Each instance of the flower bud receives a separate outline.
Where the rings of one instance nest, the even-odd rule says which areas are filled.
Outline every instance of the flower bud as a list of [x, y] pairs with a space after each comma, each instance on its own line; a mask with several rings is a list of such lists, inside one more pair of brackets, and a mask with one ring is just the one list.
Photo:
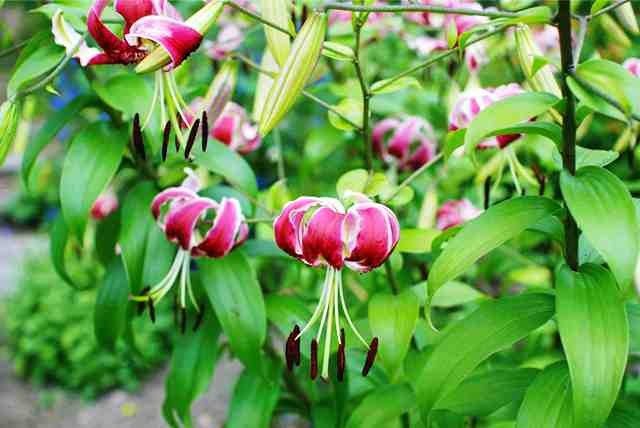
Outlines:
[[[197, 31], [200, 35], [204, 35], [217, 20], [224, 7], [224, 0], [215, 0], [206, 4], [200, 9], [185, 21], [186, 25]], [[155, 71], [171, 63], [171, 58], [168, 51], [163, 46], [157, 46], [144, 60], [139, 63], [135, 69], [136, 73], [146, 73]]]
[[252, 114], [252, 118], [255, 122], [259, 122], [265, 103], [274, 81], [274, 77], [278, 71], [278, 66], [269, 49], [267, 48], [264, 52], [260, 66], [262, 70], [267, 71], [264, 73], [259, 73], [254, 94], [254, 101]]
[[535, 91], [542, 92], [547, 92], [561, 98], [561, 91], [553, 74], [551, 66], [547, 64], [534, 71], [534, 63], [536, 58], [543, 56], [540, 50], [533, 40], [533, 36], [531, 30], [527, 25], [521, 24], [516, 28], [515, 35], [517, 51], [521, 67], [531, 86]]
[[100, 195], [93, 204], [90, 211], [91, 217], [96, 220], [101, 220], [105, 218], [117, 210], [119, 205], [119, 202], [117, 197], [113, 190], [108, 190]]
[[231, 99], [237, 80], [237, 62], [229, 60], [224, 63], [211, 83], [205, 96], [206, 108], [208, 118], [212, 123], [216, 121], [221, 114], [227, 104]]
[[628, 2], [619, 6], [615, 9], [615, 13], [619, 21], [626, 30], [635, 35], [637, 35], [640, 31], [635, 14], [633, 9], [632, 2]]
[[[281, 27], [287, 29], [291, 27], [291, 12], [290, 10], [291, 2], [287, 0], [260, 0], [262, 18], [276, 24]], [[284, 65], [291, 47], [290, 39], [288, 35], [274, 28], [265, 25], [264, 27], [268, 48], [279, 65]]]
[[304, 88], [312, 73], [320, 56], [326, 30], [326, 13], [315, 13], [306, 21], [295, 40], [288, 56], [271, 88], [264, 105], [260, 120], [259, 132], [263, 137], [275, 127], [291, 108]]

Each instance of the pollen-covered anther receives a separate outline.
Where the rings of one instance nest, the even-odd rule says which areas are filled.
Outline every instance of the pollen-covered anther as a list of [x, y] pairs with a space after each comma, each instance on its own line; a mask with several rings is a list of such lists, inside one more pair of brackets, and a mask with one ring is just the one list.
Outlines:
[[197, 313], [197, 316], [193, 326], [192, 331], [197, 331], [201, 324], [204, 318], [205, 312], [205, 307], [203, 306], [201, 310]]
[[150, 297], [147, 301], [147, 305], [149, 313], [150, 318], [153, 324], [156, 320], [155, 307], [153, 301]]
[[201, 139], [202, 150], [204, 153], [207, 149], [209, 133], [209, 127], [207, 114], [206, 110], [202, 112], [201, 121], [201, 135], [202, 141]]
[[315, 338], [311, 341], [310, 371], [310, 376], [311, 380], [316, 380], [318, 373], [318, 344]]
[[138, 113], [136, 113], [133, 120], [132, 135], [132, 142], [135, 149], [138, 154], [142, 160], [145, 160], [146, 158], [143, 139], [142, 132], [140, 124], [140, 118]]
[[296, 338], [300, 332], [299, 326], [296, 324], [294, 328], [288, 337], [285, 346], [285, 355], [287, 367], [289, 371], [293, 371], [294, 364], [297, 365], [300, 359], [299, 350], [299, 339]]
[[337, 379], [342, 382], [344, 379], [344, 375], [346, 366], [345, 347], [345, 332], [343, 327], [340, 332], [340, 340], [338, 348], [337, 357]]
[[184, 155], [186, 160], [188, 160], [199, 128], [200, 123], [200, 119], [199, 118], [194, 121], [194, 122], [191, 127], [186, 144]]
[[378, 346], [378, 338], [374, 337], [369, 346], [369, 350], [368, 350], [365, 363], [362, 372], [362, 376], [367, 376], [374, 363], [377, 354]]
[[167, 156], [168, 152], [168, 148], [171, 130], [171, 122], [167, 121], [164, 127], [163, 133], [162, 148], [162, 162], [166, 161]]
[[[145, 302], [141, 301], [137, 303], [137, 314], [140, 315], [143, 313], [146, 307]], [[147, 295], [151, 288], [150, 286], [146, 286], [140, 291], [140, 295]]]

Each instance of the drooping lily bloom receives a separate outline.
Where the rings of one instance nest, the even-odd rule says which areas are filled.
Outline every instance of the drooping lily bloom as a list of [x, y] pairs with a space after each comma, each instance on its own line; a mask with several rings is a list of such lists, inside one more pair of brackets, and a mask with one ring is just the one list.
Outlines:
[[[479, 113], [490, 105], [495, 102], [524, 92], [520, 85], [514, 83], [490, 89], [476, 88], [466, 91], [461, 94], [451, 110], [449, 118], [449, 130], [454, 131], [462, 128], [466, 128]], [[510, 134], [497, 136], [486, 140], [477, 145], [481, 149], [495, 147], [502, 149], [520, 137], [520, 134]]]
[[338, 379], [342, 380], [344, 373], [345, 349], [344, 330], [340, 328], [339, 305], [347, 322], [355, 334], [368, 350], [367, 358], [362, 373], [366, 377], [374, 361], [378, 344], [377, 337], [368, 345], [356, 328], [351, 319], [345, 302], [341, 272], [344, 267], [360, 272], [367, 272], [383, 264], [391, 254], [399, 240], [399, 225], [395, 214], [386, 206], [371, 201], [362, 194], [354, 197], [358, 201], [347, 209], [338, 199], [303, 196], [288, 203], [274, 222], [275, 242], [285, 252], [311, 266], [327, 268], [327, 272], [320, 300], [311, 318], [302, 330], [295, 326], [287, 341], [285, 351], [289, 369], [299, 362], [300, 337], [320, 320], [320, 328], [311, 343], [311, 378], [315, 379], [318, 373], [317, 348], [320, 340], [325, 332], [321, 377], [327, 380], [333, 330], [334, 326], [338, 342]]
[[623, 66], [625, 68], [632, 74], [637, 77], [640, 77], [640, 59], [632, 57], [624, 61]]
[[467, 199], [462, 199], [460, 200], [451, 200], [443, 204], [436, 212], [436, 225], [439, 230], [443, 230], [460, 225], [479, 216], [483, 211], [477, 208]]
[[153, 308], [171, 289], [179, 279], [179, 297], [178, 301], [182, 314], [181, 324], [184, 331], [186, 311], [186, 299], [187, 295], [201, 318], [202, 312], [195, 299], [191, 286], [190, 273], [190, 261], [192, 257], [203, 257], [218, 258], [223, 257], [246, 240], [249, 231], [238, 200], [234, 198], [224, 198], [219, 202], [209, 198], [199, 196], [197, 192], [200, 186], [198, 179], [188, 170], [188, 176], [180, 186], [168, 188], [158, 194], [151, 203], [151, 212], [168, 240], [177, 244], [178, 248], [174, 261], [167, 275], [157, 284], [146, 289], [142, 295], [131, 297], [135, 301], [147, 303], [153, 318]]
[[486, 49], [486, 45], [483, 43], [475, 43], [465, 48], [465, 63], [469, 71], [473, 73], [477, 73], [482, 66], [488, 63], [488, 55]]
[[261, 138], [259, 134], [257, 125], [251, 121], [245, 109], [236, 103], [230, 102], [229, 101], [221, 114], [214, 124], [210, 132], [210, 136], [223, 143], [233, 150], [243, 154], [249, 153], [260, 147], [261, 143]]
[[241, 45], [245, 38], [243, 29], [239, 26], [231, 22], [230, 24], [222, 26], [217, 36], [215, 41], [205, 41], [204, 46], [209, 57], [215, 60], [224, 60], [229, 54], [235, 50]]
[[101, 220], [105, 218], [114, 212], [118, 209], [119, 203], [118, 199], [115, 193], [110, 189], [98, 196], [98, 197], [91, 207], [90, 213], [91, 217], [95, 220]]
[[372, 142], [374, 150], [385, 162], [397, 165], [400, 170], [416, 170], [431, 160], [436, 155], [436, 144], [433, 130], [430, 124], [422, 118], [413, 116], [401, 121], [394, 118], [387, 118], [377, 123], [374, 127], [372, 133]]

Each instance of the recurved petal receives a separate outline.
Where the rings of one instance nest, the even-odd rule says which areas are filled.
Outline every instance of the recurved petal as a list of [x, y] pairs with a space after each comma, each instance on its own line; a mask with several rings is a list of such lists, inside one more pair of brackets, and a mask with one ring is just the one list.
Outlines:
[[110, 0], [96, 0], [93, 4], [89, 11], [87, 21], [88, 31], [99, 46], [107, 53], [111, 52], [126, 51], [129, 49], [129, 45], [113, 33], [107, 26], [103, 24], [100, 18], [102, 12]]
[[348, 255], [346, 259], [346, 265], [355, 271], [366, 272], [379, 266], [387, 260], [399, 240], [399, 224], [395, 215], [390, 209], [383, 205], [371, 202], [356, 203], [348, 210], [345, 222], [345, 232]]
[[374, 127], [371, 135], [373, 147], [376, 152], [380, 154], [385, 153], [384, 143], [384, 139], [387, 134], [391, 131], [395, 129], [400, 125], [400, 121], [394, 118], [387, 118], [377, 123]]
[[185, 58], [198, 48], [202, 40], [202, 35], [197, 31], [184, 23], [172, 18], [155, 15], [142, 17], [132, 25], [128, 34], [126, 35], [127, 41], [133, 44], [137, 37], [151, 40], [161, 45], [171, 58], [171, 62], [168, 66], [169, 69], [179, 66]]
[[185, 201], [199, 197], [193, 190], [183, 187], [172, 187], [166, 189], [154, 197], [151, 206], [151, 212], [155, 219], [158, 219], [162, 207], [165, 203], [177, 201]]
[[324, 262], [337, 269], [341, 269], [344, 264], [344, 245], [343, 226], [345, 214], [337, 211], [331, 207], [327, 206], [322, 206], [313, 213], [306, 224], [302, 229], [302, 251], [303, 261], [313, 266], [318, 266]]
[[286, 204], [281, 212], [274, 221], [274, 231], [276, 244], [285, 252], [294, 257], [300, 258], [302, 255], [300, 227], [305, 214], [310, 208], [319, 204], [321, 199], [314, 197], [310, 197], [302, 196]]
[[165, 228], [165, 234], [170, 241], [178, 242], [181, 247], [186, 250], [190, 249], [195, 245], [194, 230], [199, 219], [204, 216], [207, 210], [216, 208], [218, 206], [216, 202], [208, 198], [199, 197], [174, 206], [170, 210], [167, 216]]
[[410, 117], [403, 122], [397, 129], [393, 136], [389, 141], [388, 152], [399, 159], [405, 159], [408, 155], [411, 144], [414, 140], [421, 124], [421, 119], [414, 117]]
[[74, 57], [77, 58], [82, 66], [86, 66], [94, 61], [98, 60], [106, 55], [97, 49], [88, 47], [87, 43], [82, 41], [82, 37], [64, 18], [62, 9], [58, 9], [52, 17], [52, 32], [54, 36], [54, 42], [59, 45], [64, 47], [67, 54], [69, 54], [75, 50]]
[[124, 33], [128, 33], [129, 28], [138, 20], [143, 17], [154, 13], [153, 1], [149, 0], [115, 0], [114, 5], [114, 9], [124, 18], [125, 22]]
[[[207, 232], [204, 238], [194, 249], [195, 255], [204, 255], [214, 258], [222, 257], [229, 253], [236, 245], [246, 238], [248, 232], [241, 209], [240, 204], [237, 199], [229, 198], [223, 198], [218, 207], [217, 214], [212, 226]], [[241, 229], [242, 225], [244, 225], [245, 229]]]

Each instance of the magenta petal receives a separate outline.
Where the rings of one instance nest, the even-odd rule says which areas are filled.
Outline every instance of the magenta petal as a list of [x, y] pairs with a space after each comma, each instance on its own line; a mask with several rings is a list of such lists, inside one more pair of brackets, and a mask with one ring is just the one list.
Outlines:
[[421, 123], [420, 119], [415, 117], [410, 117], [401, 124], [389, 141], [388, 153], [401, 160], [407, 158], [410, 145], [414, 139]]
[[111, 64], [115, 64], [119, 63], [118, 59], [114, 58], [103, 52], [100, 53], [92, 57], [87, 63], [87, 65], [98, 65]]
[[115, 0], [114, 5], [114, 9], [124, 18], [125, 22], [124, 33], [128, 33], [130, 27], [138, 20], [143, 17], [154, 13], [154, 8], [152, 0]]
[[108, 0], [96, 0], [89, 11], [87, 21], [88, 31], [99, 46], [107, 53], [121, 51], [125, 51], [130, 48], [128, 44], [117, 36], [105, 25], [101, 22], [100, 15], [108, 3]]
[[396, 119], [392, 118], [388, 118], [381, 121], [376, 124], [373, 129], [371, 134], [373, 149], [381, 156], [385, 154], [384, 141], [385, 135], [390, 131], [396, 129], [400, 125], [400, 121]]
[[127, 35], [127, 40], [131, 40], [132, 36], [151, 40], [161, 45], [167, 52], [172, 60], [169, 68], [174, 68], [180, 65], [183, 60], [190, 54], [197, 49], [202, 40], [202, 35], [192, 28], [185, 24], [175, 19], [163, 16], [146, 16], [135, 22]]
[[231, 144], [235, 127], [236, 118], [231, 115], [223, 115], [216, 121], [212, 130], [211, 131], [211, 135], [217, 140], [223, 143], [228, 146]]
[[217, 211], [217, 215], [212, 226], [208, 231], [202, 241], [198, 244], [194, 250], [197, 255], [203, 254], [213, 258], [223, 257], [231, 251], [238, 242], [238, 236], [244, 219], [239, 202], [235, 199], [223, 198]]
[[174, 6], [170, 4], [169, 0], [151, 0], [153, 7], [153, 11], [155, 15], [160, 15], [165, 16], [180, 21], [184, 20], [181, 15]]
[[286, 204], [280, 214], [275, 220], [273, 225], [276, 244], [285, 252], [294, 257], [300, 258], [302, 255], [300, 229], [300, 225], [307, 210], [319, 203], [319, 199], [314, 197], [300, 197]]
[[161, 209], [164, 204], [168, 202], [177, 201], [184, 201], [199, 197], [194, 191], [183, 187], [172, 187], [168, 188], [157, 195], [153, 200], [151, 206], [151, 212], [155, 219], [159, 217]]
[[317, 266], [325, 262], [337, 269], [341, 269], [344, 263], [343, 226], [345, 214], [335, 211], [332, 207], [324, 206], [317, 209], [308, 221], [302, 236], [302, 242], [303, 260], [307, 263], [313, 266]]
[[399, 225], [396, 216], [390, 209], [383, 205], [370, 202], [356, 203], [348, 210], [346, 223], [348, 236], [349, 254], [346, 259], [348, 267], [361, 272], [366, 272], [379, 266], [387, 260], [399, 240]]
[[183, 249], [188, 250], [192, 248], [194, 244], [194, 230], [199, 219], [205, 214], [208, 209], [212, 209], [217, 207], [216, 202], [208, 198], [199, 197], [196, 199], [190, 200], [182, 204], [176, 206], [171, 209], [167, 216], [165, 231], [167, 238], [171, 241], [177, 241]]

